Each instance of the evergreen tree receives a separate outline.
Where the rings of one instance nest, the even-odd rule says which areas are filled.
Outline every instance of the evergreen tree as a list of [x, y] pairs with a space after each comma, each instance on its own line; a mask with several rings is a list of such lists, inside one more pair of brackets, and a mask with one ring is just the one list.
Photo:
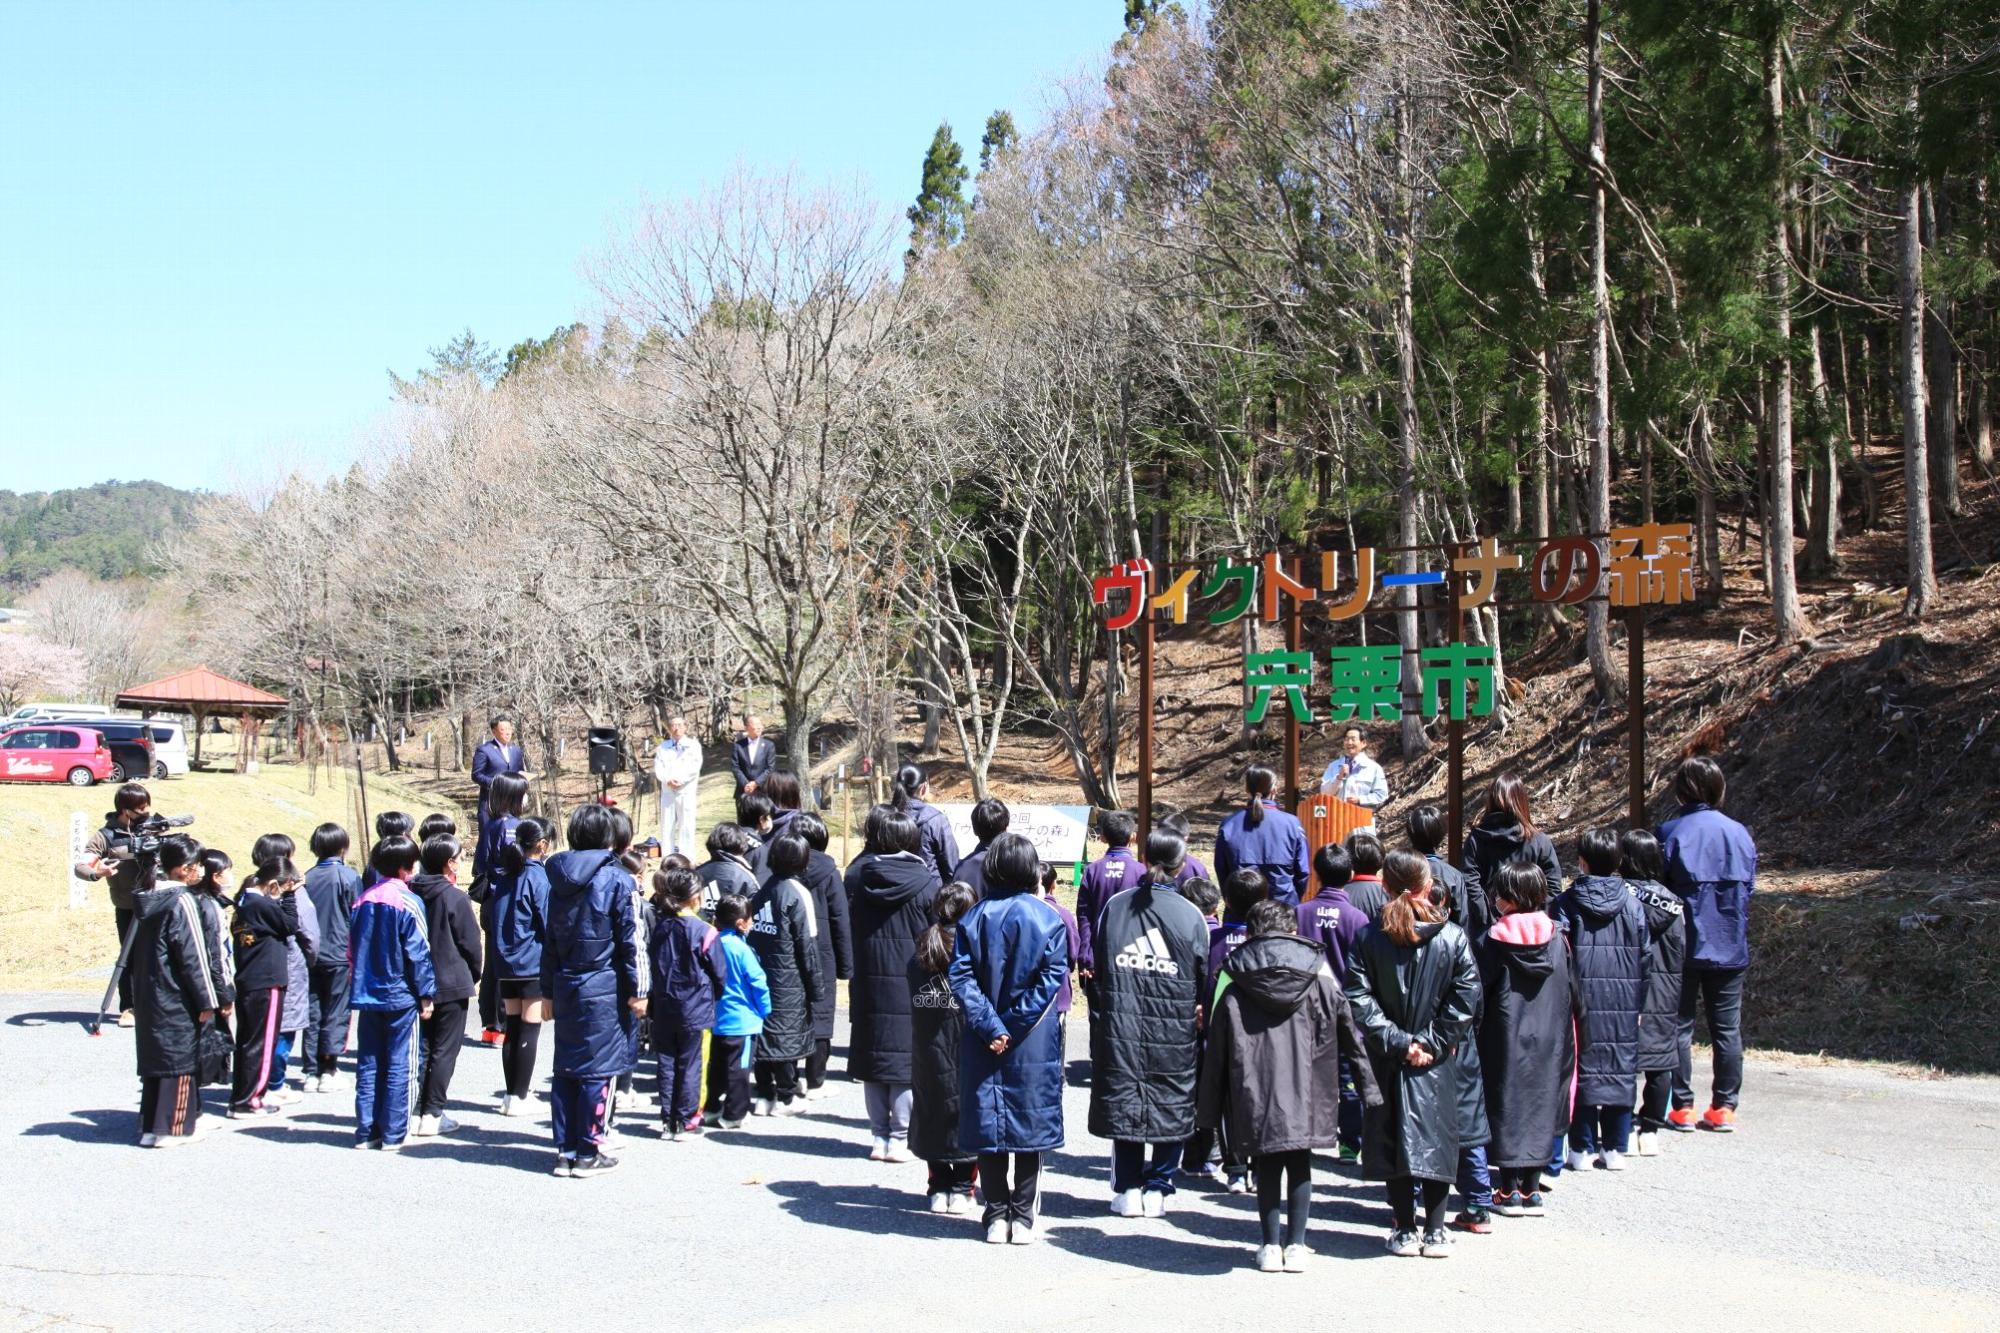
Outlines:
[[961, 149], [955, 140], [949, 122], [940, 122], [923, 160], [920, 188], [915, 202], [905, 213], [912, 226], [908, 259], [914, 261], [930, 244], [948, 248], [962, 236], [966, 211], [965, 185], [969, 177]]
[[983, 173], [996, 155], [1014, 146], [1019, 137], [1014, 120], [1010, 112], [1002, 108], [989, 115], [981, 141], [979, 168]]

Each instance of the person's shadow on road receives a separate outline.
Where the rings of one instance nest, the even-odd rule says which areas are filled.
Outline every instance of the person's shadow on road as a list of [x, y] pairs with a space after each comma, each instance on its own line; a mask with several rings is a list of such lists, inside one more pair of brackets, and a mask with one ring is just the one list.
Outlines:
[[925, 1195], [878, 1185], [830, 1185], [808, 1180], [769, 1181], [765, 1188], [785, 1199], [781, 1206], [789, 1214], [809, 1223], [871, 1234], [891, 1233], [919, 1239], [978, 1239], [978, 1213], [955, 1215], [928, 1213]]
[[139, 1132], [136, 1108], [81, 1110], [73, 1112], [71, 1118], [34, 1125], [22, 1131], [22, 1137], [56, 1137], [79, 1143], [135, 1146]]

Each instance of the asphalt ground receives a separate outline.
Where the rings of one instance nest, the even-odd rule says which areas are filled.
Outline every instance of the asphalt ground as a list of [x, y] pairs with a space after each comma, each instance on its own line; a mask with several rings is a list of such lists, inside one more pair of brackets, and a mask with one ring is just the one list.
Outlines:
[[923, 1164], [871, 1164], [861, 1088], [836, 1080], [807, 1113], [693, 1141], [659, 1142], [627, 1118], [622, 1169], [590, 1181], [553, 1178], [546, 1119], [497, 1116], [498, 1051], [467, 1047], [452, 1088], [462, 1131], [393, 1156], [352, 1150], [352, 1093], [311, 1095], [277, 1122], [215, 1121], [206, 1139], [170, 1153], [138, 1149], [131, 1033], [84, 1034], [81, 994], [0, 998], [0, 1328], [442, 1330], [654, 1327], [668, 1329], [1102, 1328], [1107, 1315], [1139, 1329], [1492, 1328], [1771, 1330], [2000, 1328], [2000, 1079], [1916, 1079], [1891, 1070], [1752, 1057], [1737, 1134], [1667, 1136], [1664, 1154], [1617, 1173], [1564, 1174], [1542, 1219], [1496, 1219], [1493, 1235], [1460, 1237], [1450, 1260], [1394, 1259], [1382, 1251], [1388, 1215], [1382, 1188], [1320, 1158], [1308, 1273], [1264, 1276], [1250, 1267], [1257, 1231], [1252, 1197], [1184, 1188], [1163, 1220], [1123, 1220], [1107, 1213], [1109, 1145], [1086, 1134], [1080, 1024], [1070, 1028], [1069, 1143], [1046, 1166], [1042, 1243], [1029, 1249], [980, 1244], [977, 1218], [925, 1212]]

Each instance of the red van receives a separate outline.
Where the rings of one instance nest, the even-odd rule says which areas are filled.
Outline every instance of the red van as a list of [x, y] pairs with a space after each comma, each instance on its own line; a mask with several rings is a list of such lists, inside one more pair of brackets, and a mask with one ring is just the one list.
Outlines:
[[112, 755], [99, 731], [74, 725], [45, 723], [14, 728], [0, 738], [0, 780], [66, 782], [74, 786], [88, 786], [111, 777], [114, 765]]

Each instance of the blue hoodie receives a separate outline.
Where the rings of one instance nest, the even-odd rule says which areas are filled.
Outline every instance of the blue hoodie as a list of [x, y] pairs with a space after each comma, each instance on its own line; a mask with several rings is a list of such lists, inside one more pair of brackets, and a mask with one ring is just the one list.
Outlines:
[[1748, 964], [1747, 924], [1748, 900], [1755, 887], [1757, 852], [1749, 831], [1739, 822], [1707, 804], [1693, 804], [1662, 824], [1657, 833], [1665, 861], [1667, 887], [1685, 902], [1688, 936], [1687, 967], [1724, 970], [1745, 968]]
[[[771, 1007], [768, 985], [760, 962], [740, 933], [734, 929], [721, 930], [718, 945], [722, 958], [724, 985], [715, 1007], [713, 1035], [727, 1037], [752, 1036], [761, 1032]], [[753, 1048], [746, 1042], [746, 1062]]]

